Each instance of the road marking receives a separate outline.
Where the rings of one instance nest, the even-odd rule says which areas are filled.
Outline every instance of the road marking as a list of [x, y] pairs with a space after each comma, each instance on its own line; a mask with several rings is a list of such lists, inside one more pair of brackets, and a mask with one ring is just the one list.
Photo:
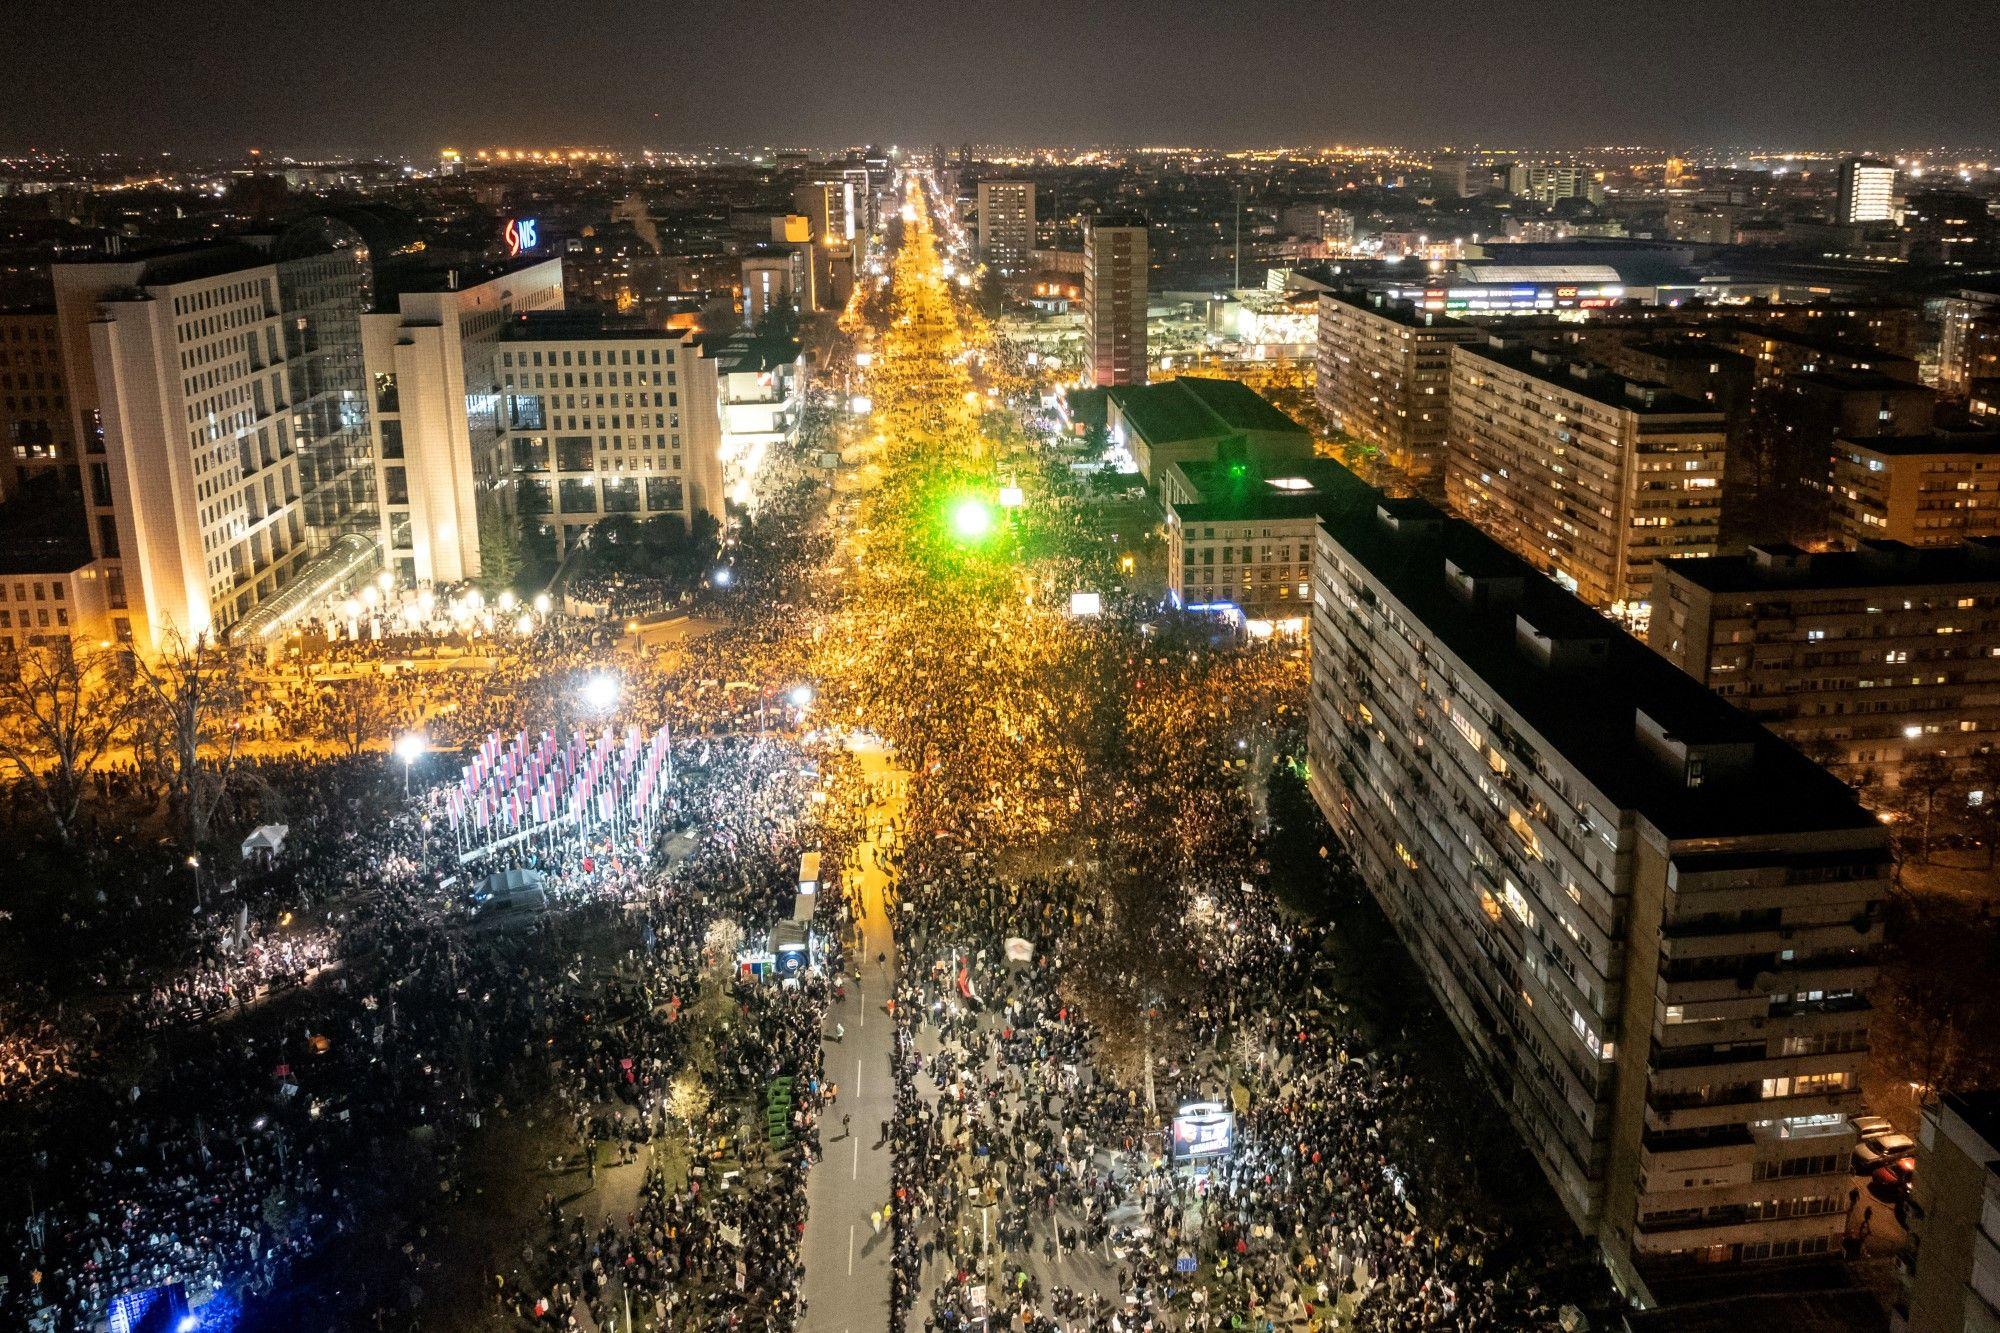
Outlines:
[[857, 1069], [854, 1090], [856, 1102], [860, 1099], [863, 1079], [863, 1059], [857, 1056]]
[[850, 1229], [848, 1255], [848, 1275], [852, 1278], [854, 1271], [854, 1260], [856, 1224], [850, 1223]]
[[851, 1171], [851, 1180], [858, 1181], [858, 1165], [859, 1143], [858, 1138], [854, 1138], [852, 1146], [853, 1150], [853, 1163]]

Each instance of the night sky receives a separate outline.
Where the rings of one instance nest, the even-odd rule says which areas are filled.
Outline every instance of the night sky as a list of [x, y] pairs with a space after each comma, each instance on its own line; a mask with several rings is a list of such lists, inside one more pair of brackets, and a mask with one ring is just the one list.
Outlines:
[[1806, 147], [1976, 145], [2000, 141], [2000, 4], [1763, 0], [1545, 0], [1448, 0], [1364, 4], [1325, 0], [1139, 0], [826, 1], [612, 0], [570, 4], [472, 0], [94, 0], [12, 4], [0, 46], [0, 152], [34, 147], [234, 154], [253, 144], [271, 153], [433, 153], [438, 147], [743, 143], [825, 146], [872, 140], [927, 147], [937, 141], [1258, 145], [1377, 142], [1548, 145], [1756, 143]]

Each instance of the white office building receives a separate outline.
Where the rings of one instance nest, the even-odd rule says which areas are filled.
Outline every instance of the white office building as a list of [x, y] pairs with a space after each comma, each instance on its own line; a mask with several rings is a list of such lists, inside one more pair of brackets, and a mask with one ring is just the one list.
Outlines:
[[671, 515], [691, 526], [701, 512], [724, 518], [715, 363], [701, 356], [689, 333], [650, 328], [641, 322], [556, 314], [518, 318], [505, 329], [497, 352], [508, 452], [522, 512], [546, 516], [556, 532], [558, 554], [567, 551], [590, 526], [620, 513], [640, 521]]
[[481, 576], [482, 545], [515, 540], [517, 510], [503, 418], [498, 349], [504, 328], [522, 313], [560, 309], [564, 300], [561, 261], [551, 258], [490, 270], [428, 269], [395, 275], [378, 301], [383, 308], [362, 320], [365, 363], [370, 383], [382, 514], [381, 543], [386, 565], [401, 581], [459, 582]]

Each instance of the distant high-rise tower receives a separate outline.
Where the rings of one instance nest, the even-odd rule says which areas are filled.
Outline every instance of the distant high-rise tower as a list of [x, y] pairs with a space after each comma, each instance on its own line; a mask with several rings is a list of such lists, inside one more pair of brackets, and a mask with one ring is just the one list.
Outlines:
[[977, 193], [979, 250], [985, 262], [1001, 273], [1019, 273], [1029, 268], [1036, 239], [1036, 188], [1033, 182], [993, 180], [978, 182]]
[[1093, 386], [1104, 387], [1144, 384], [1147, 379], [1148, 230], [1144, 219], [1135, 217], [1103, 217], [1095, 219], [1085, 237], [1084, 302], [1086, 379]]
[[808, 219], [810, 262], [803, 305], [818, 310], [838, 310], [845, 304], [852, 286], [857, 234], [865, 227], [860, 212], [867, 207], [867, 193], [852, 177], [824, 179], [799, 185], [794, 192], [794, 212]]
[[[859, 213], [864, 201], [857, 197], [857, 179], [844, 176], [839, 179], [822, 179], [798, 186], [794, 192], [794, 211], [809, 218], [813, 240], [827, 246], [844, 246], [852, 242], [863, 223]], [[858, 176], [865, 180], [865, 171]]]
[[1897, 171], [1893, 164], [1876, 159], [1851, 158], [1843, 161], [1840, 168], [1837, 221], [1844, 224], [1889, 221], [1893, 215], [1893, 194]]

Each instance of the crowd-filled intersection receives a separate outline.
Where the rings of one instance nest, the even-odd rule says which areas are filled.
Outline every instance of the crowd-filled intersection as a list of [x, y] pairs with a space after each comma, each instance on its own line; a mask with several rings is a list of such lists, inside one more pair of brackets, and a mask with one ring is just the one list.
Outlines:
[[[468, 671], [402, 674], [402, 718], [451, 741], [600, 723], [670, 731], [675, 762], [661, 840], [503, 850], [474, 868], [544, 871], [550, 907], [517, 920], [469, 914], [443, 876], [464, 874], [443, 823], [449, 772], [435, 756], [428, 790], [379, 820], [359, 820], [362, 774], [384, 768], [380, 753], [258, 761], [301, 793], [283, 887], [239, 916], [199, 920], [184, 970], [150, 979], [95, 1015], [49, 1095], [66, 1120], [34, 1140], [35, 1202], [10, 1228], [0, 1325], [63, 1330], [95, 1327], [122, 1293], [182, 1283], [198, 1327], [852, 1329], [1556, 1328], [1566, 1302], [1604, 1298], [1589, 1258], [1559, 1232], [1515, 1233], [1439, 1141], [1467, 1102], [1326, 994], [1332, 926], [1280, 907], [1265, 860], [1257, 756], [1297, 751], [1304, 662], [1285, 646], [1236, 647], [1122, 593], [1115, 551], [1093, 536], [1064, 467], [1014, 445], [1020, 390], [963, 298], [954, 236], [913, 173], [842, 327], [870, 413], [846, 429], [843, 480], [783, 486], [752, 523], [713, 629], [660, 648], [562, 619]], [[799, 863], [819, 854], [818, 965], [790, 982], [738, 964], [796, 909]], [[1234, 1125], [1227, 1151], [1187, 1158], [1171, 1140], [1182, 1106]], [[620, 690], [578, 718], [578, 683], [609, 673]], [[1074, 591], [1100, 592], [1103, 615], [1070, 615]], [[313, 707], [280, 679], [255, 697]]]

